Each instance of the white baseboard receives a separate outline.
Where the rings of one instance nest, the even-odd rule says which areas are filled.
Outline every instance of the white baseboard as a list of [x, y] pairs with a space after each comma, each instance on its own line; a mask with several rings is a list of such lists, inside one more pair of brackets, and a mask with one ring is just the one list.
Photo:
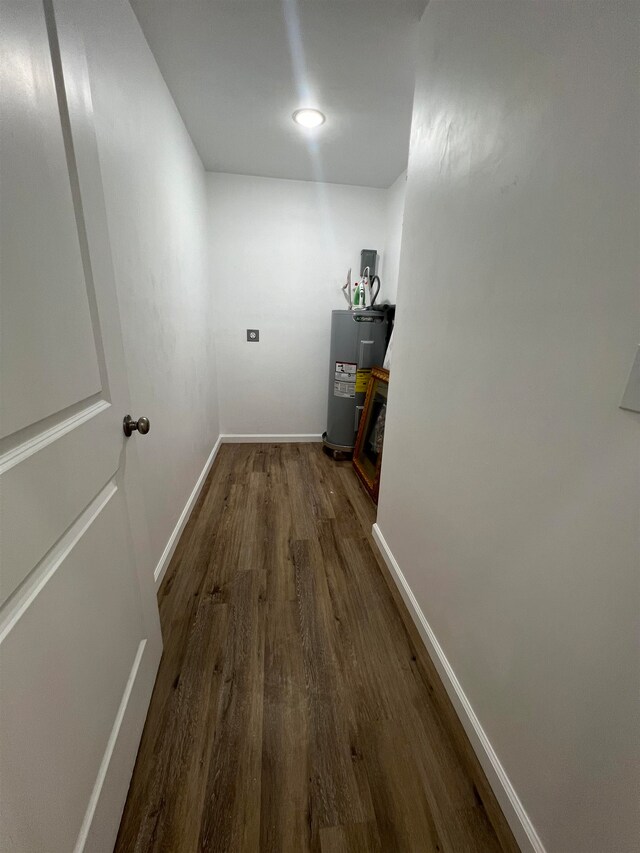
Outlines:
[[322, 434], [223, 434], [221, 437], [223, 443], [305, 443], [318, 442], [322, 441]]
[[219, 436], [190, 495], [174, 529], [171, 534], [161, 557], [154, 571], [154, 576], [156, 591], [158, 590], [168, 567], [180, 537], [206, 478], [218, 452], [220, 446], [223, 441], [223, 436]]
[[391, 574], [443, 683], [504, 814], [521, 849], [527, 853], [547, 853], [496, 754], [447, 658], [376, 522], [372, 530], [374, 540]]

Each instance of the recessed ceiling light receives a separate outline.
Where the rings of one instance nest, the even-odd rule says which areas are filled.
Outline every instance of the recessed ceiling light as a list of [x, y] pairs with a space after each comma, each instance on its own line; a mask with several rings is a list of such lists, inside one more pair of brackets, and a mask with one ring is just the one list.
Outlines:
[[325, 121], [325, 116], [318, 109], [304, 108], [295, 111], [292, 116], [294, 122], [306, 128], [314, 128], [322, 125]]

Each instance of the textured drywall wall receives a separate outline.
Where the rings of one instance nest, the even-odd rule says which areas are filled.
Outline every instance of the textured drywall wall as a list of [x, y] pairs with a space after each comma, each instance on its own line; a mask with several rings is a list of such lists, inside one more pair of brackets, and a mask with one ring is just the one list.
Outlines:
[[624, 2], [433, 2], [422, 19], [400, 270], [397, 320], [378, 519], [379, 526], [548, 853], [630, 853], [639, 843], [638, 790], [640, 416], [618, 408], [638, 342], [640, 261], [638, 5]]

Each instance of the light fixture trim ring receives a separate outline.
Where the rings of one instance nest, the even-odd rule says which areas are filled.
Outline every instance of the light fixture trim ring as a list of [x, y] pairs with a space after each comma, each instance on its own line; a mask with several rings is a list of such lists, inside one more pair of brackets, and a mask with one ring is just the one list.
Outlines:
[[[312, 129], [320, 126], [325, 123], [326, 117], [321, 111], [316, 108], [304, 107], [294, 111], [292, 115], [293, 121], [300, 126], [308, 129]], [[305, 121], [304, 116], [305, 116], [312, 121]]]

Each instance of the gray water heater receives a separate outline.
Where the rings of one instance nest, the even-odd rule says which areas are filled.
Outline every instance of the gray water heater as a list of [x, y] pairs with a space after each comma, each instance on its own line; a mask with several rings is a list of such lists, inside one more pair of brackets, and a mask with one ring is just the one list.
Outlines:
[[327, 430], [323, 437], [325, 445], [333, 450], [349, 452], [353, 450], [368, 383], [371, 367], [382, 366], [385, 354], [387, 327], [387, 318], [384, 312], [370, 309], [364, 310], [332, 310], [327, 423]]

